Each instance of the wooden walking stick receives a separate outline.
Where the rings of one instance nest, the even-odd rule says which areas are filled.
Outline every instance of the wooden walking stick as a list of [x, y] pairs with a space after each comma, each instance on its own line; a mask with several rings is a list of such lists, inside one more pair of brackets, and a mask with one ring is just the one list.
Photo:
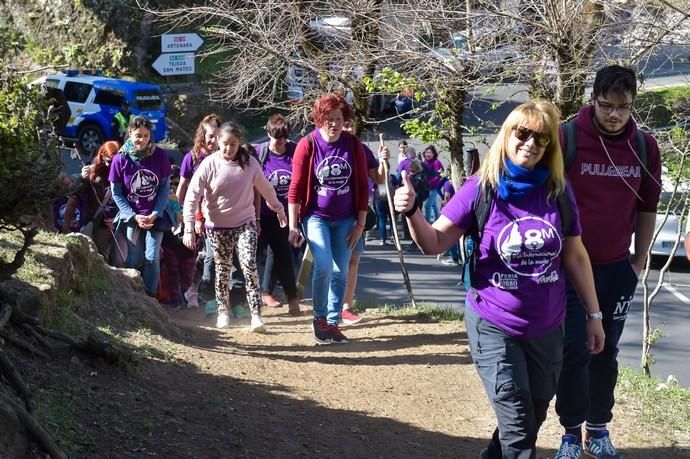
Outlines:
[[[391, 225], [396, 249], [398, 253], [403, 280], [409, 296], [411, 304], [413, 308], [417, 307], [410, 281], [409, 275], [404, 262], [404, 258], [398, 234], [394, 209], [392, 192], [389, 181], [389, 164], [387, 160], [383, 161], [385, 176], [385, 185], [391, 220]], [[384, 145], [383, 134], [379, 133], [380, 145]]]

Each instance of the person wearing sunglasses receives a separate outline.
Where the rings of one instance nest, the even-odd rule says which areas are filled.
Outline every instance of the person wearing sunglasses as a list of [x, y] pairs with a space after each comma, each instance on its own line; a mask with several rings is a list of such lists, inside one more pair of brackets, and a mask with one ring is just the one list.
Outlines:
[[[476, 174], [471, 176], [443, 208], [439, 219], [430, 225], [424, 217], [408, 174], [402, 173], [403, 185], [395, 192], [394, 209], [405, 214], [414, 240], [424, 253], [434, 255], [448, 251], [465, 233], [474, 234], [477, 230], [476, 202], [481, 193], [491, 193], [492, 200], [481, 236], [476, 238], [475, 264], [465, 303], [465, 319], [470, 351], [478, 373], [494, 409], [498, 425], [487, 447], [480, 454], [480, 458], [535, 458], [537, 433], [546, 416], [549, 403], [555, 393], [562, 359], [563, 341], [562, 327], [565, 315], [565, 274], [569, 276], [590, 313], [595, 315], [599, 310], [589, 259], [583, 244], [575, 200], [564, 176], [563, 158], [558, 138], [560, 111], [549, 101], [527, 102], [515, 108], [505, 121]], [[595, 320], [588, 329], [587, 344], [592, 353], [602, 350], [604, 337], [600, 322]], [[567, 218], [559, 203], [568, 201], [569, 214]]]
[[[589, 318], [602, 322], [606, 335], [604, 351], [592, 356], [584, 345], [584, 334], [588, 321], [584, 314], [581, 302], [571, 287], [567, 288], [567, 309], [565, 325], [565, 355], [557, 394], [556, 411], [565, 430], [556, 459], [579, 457], [582, 451], [594, 458], [621, 458], [611, 441], [607, 427], [613, 416], [614, 392], [618, 374], [618, 344], [653, 234], [660, 191], [661, 160], [657, 143], [651, 135], [643, 132], [641, 139], [631, 113], [636, 93], [636, 76], [634, 70], [616, 65], [601, 68], [596, 74], [590, 103], [581, 109], [574, 120], [574, 138], [567, 139], [568, 126], [562, 128], [562, 149], [568, 149], [568, 141], [575, 143], [574, 158], [567, 172], [580, 211], [583, 242], [590, 256], [603, 316]], [[635, 254], [631, 257], [629, 250], [633, 231], [635, 235]], [[583, 444], [582, 424], [586, 430]]]

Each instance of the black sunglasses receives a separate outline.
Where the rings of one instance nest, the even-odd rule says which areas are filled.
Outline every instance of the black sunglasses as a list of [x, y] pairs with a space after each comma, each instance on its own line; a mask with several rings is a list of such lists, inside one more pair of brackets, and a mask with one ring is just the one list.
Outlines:
[[531, 138], [533, 138], [536, 145], [541, 148], [544, 148], [548, 146], [551, 140], [549, 133], [544, 133], [532, 130], [525, 127], [519, 126], [514, 129], [515, 135], [517, 139], [523, 142], [527, 141]]

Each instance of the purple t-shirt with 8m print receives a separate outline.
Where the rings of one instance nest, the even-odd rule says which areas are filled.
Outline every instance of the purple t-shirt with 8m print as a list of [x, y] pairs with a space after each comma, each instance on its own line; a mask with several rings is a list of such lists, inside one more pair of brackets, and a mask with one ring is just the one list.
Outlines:
[[341, 135], [337, 141], [331, 143], [323, 139], [317, 130], [314, 137], [316, 141], [314, 145], [313, 168], [316, 179], [316, 187], [311, 192], [316, 194], [315, 199], [310, 199], [311, 205], [310, 213], [329, 221], [334, 221], [355, 216], [353, 197], [353, 154], [349, 151], [351, 146], [346, 135]]
[[[543, 186], [509, 202], [502, 200], [495, 194], [485, 225], [484, 233], [478, 249], [475, 285], [467, 295], [467, 303], [481, 317], [513, 336], [529, 338], [542, 335], [559, 326], [563, 321], [565, 314], [565, 276], [561, 260], [565, 237], [581, 235], [581, 229], [572, 190], [568, 184], [566, 190], [571, 202], [572, 214], [572, 224], [564, 236], [559, 212], [555, 200], [547, 200], [547, 187]], [[442, 214], [466, 232], [474, 223], [474, 214], [472, 207], [478, 188], [478, 180], [476, 176], [469, 179], [442, 210]]]
[[160, 185], [163, 179], [171, 175], [171, 165], [166, 152], [156, 146], [151, 155], [136, 162], [121, 153], [114, 156], [109, 175], [109, 182], [114, 183], [122, 183], [123, 191], [127, 200], [136, 214], [145, 215], [150, 215], [154, 209]]

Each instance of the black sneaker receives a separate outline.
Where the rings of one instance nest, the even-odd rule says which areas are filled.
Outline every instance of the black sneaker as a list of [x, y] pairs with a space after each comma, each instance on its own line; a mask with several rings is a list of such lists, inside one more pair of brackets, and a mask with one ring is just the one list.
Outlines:
[[349, 342], [345, 335], [340, 331], [337, 324], [328, 324], [328, 328], [332, 339], [332, 343], [337, 344], [348, 344]]
[[329, 325], [328, 325], [325, 317], [318, 317], [313, 320], [312, 326], [314, 338], [317, 344], [329, 344], [333, 343], [333, 337], [331, 333]]

